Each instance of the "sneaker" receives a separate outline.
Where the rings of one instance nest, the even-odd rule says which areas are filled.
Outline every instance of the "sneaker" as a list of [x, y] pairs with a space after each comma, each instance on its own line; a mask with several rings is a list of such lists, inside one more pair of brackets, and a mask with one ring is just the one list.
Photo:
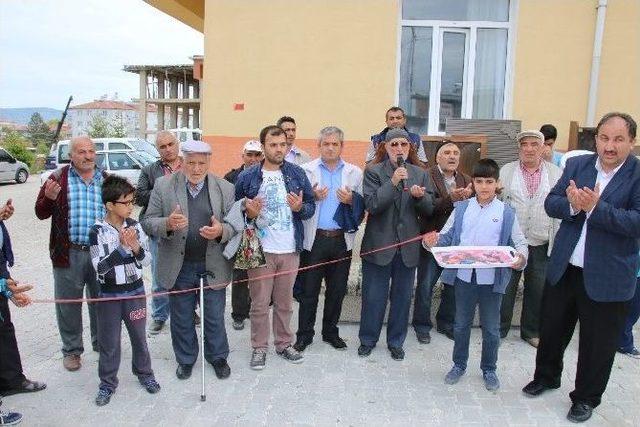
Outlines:
[[233, 320], [232, 326], [234, 330], [243, 330], [244, 328], [244, 320]]
[[100, 387], [97, 395], [95, 399], [95, 402], [97, 406], [103, 406], [107, 405], [110, 401], [111, 398], [115, 391], [110, 390], [106, 388], [104, 388]]
[[160, 333], [163, 328], [165, 324], [165, 321], [159, 320], [153, 320], [149, 327], [149, 334], [152, 335], [156, 335]]
[[456, 384], [465, 373], [466, 371], [455, 365], [451, 368], [451, 369], [446, 375], [444, 380], [445, 384], [447, 384], [451, 385]]
[[495, 371], [485, 371], [487, 372], [483, 372], [483, 379], [485, 384], [485, 388], [489, 391], [495, 391], [499, 389], [500, 388], [500, 384], [499, 380]]
[[640, 359], [640, 351], [636, 348], [634, 347], [630, 350], [618, 349], [617, 351], [620, 353], [636, 359]]
[[254, 349], [252, 355], [250, 363], [250, 368], [254, 370], [261, 370], [265, 368], [266, 362], [266, 350], [262, 349]]
[[405, 354], [404, 350], [400, 347], [394, 347], [390, 346], [388, 347], [392, 359], [397, 361], [401, 361], [405, 358]]
[[0, 411], [0, 425], [3, 426], [8, 426], [15, 425], [19, 424], [22, 420], [23, 417], [22, 414], [15, 412], [8, 412]]
[[304, 358], [302, 354], [293, 348], [294, 347], [290, 345], [280, 351], [275, 352], [286, 360], [292, 363], [302, 363]]
[[161, 387], [158, 382], [154, 379], [153, 378], [149, 378], [145, 380], [140, 382], [149, 394], [154, 394], [160, 391]]
[[63, 357], [63, 365], [66, 370], [71, 371], [76, 371], [80, 369], [81, 365], [81, 356], [79, 355], [67, 355]]

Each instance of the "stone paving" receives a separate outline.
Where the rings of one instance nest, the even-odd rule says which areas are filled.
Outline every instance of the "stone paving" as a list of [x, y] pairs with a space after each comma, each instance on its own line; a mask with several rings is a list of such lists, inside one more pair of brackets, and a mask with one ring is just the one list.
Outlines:
[[[570, 405], [569, 396], [575, 372], [578, 341], [574, 338], [567, 350], [562, 388], [535, 399], [524, 398], [520, 390], [530, 379], [534, 368], [535, 350], [519, 339], [517, 328], [504, 340], [500, 349], [499, 372], [502, 388], [494, 394], [484, 389], [479, 368], [481, 342], [479, 329], [472, 331], [470, 361], [467, 375], [455, 386], [443, 385], [443, 376], [451, 366], [452, 341], [436, 333], [429, 345], [420, 345], [411, 331], [405, 343], [406, 357], [402, 362], [392, 361], [382, 341], [369, 358], [360, 358], [356, 355], [358, 324], [340, 324], [341, 334], [350, 346], [347, 352], [338, 352], [318, 339], [305, 353], [305, 362], [300, 365], [290, 365], [270, 350], [265, 371], [256, 372], [249, 369], [249, 329], [235, 331], [230, 326], [230, 291], [227, 295], [228, 334], [231, 350], [229, 358], [232, 374], [226, 381], [217, 380], [210, 365], [206, 367], [207, 402], [200, 402], [200, 364], [195, 365], [192, 378], [182, 382], [174, 376], [175, 364], [168, 330], [148, 340], [153, 366], [163, 390], [157, 395], [146, 394], [130, 371], [130, 346], [125, 332], [119, 387], [110, 404], [98, 409], [93, 402], [98, 383], [97, 353], [85, 352], [82, 370], [73, 373], [64, 371], [53, 305], [40, 303], [24, 309], [11, 308], [27, 377], [47, 382], [48, 389], [37, 394], [13, 396], [4, 399], [3, 409], [19, 410], [26, 416], [23, 425], [67, 426], [202, 425], [398, 425], [509, 425], [530, 426], [571, 425], [564, 417]], [[37, 285], [31, 296], [37, 298], [52, 298], [53, 286], [47, 248], [49, 222], [36, 219], [33, 206], [38, 187], [38, 177], [31, 177], [25, 185], [0, 185], [0, 203], [12, 197], [17, 212], [8, 222], [17, 258], [12, 274], [19, 280]], [[640, 426], [640, 361], [618, 354], [603, 402], [587, 425]], [[90, 341], [85, 327], [85, 344]]]

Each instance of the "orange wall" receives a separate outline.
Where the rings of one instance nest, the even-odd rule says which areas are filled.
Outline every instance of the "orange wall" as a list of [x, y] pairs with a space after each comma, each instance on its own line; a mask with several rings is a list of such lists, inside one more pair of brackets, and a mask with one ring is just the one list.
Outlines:
[[[251, 139], [257, 139], [251, 136], [241, 137], [215, 136], [207, 135], [202, 138], [211, 145], [213, 151], [211, 169], [217, 176], [222, 176], [232, 169], [237, 167], [242, 163], [241, 156], [242, 149], [245, 142]], [[345, 146], [342, 157], [346, 161], [357, 165], [363, 168], [366, 153], [369, 143], [368, 141], [345, 141]], [[296, 145], [308, 152], [312, 158], [318, 157], [317, 144], [316, 140], [310, 139], [296, 139]]]

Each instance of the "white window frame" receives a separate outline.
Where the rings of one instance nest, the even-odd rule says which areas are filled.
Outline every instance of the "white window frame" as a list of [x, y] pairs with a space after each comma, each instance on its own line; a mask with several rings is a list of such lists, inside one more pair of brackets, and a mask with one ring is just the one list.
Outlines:
[[507, 53], [506, 60], [502, 119], [511, 119], [512, 111], [515, 56], [516, 20], [518, 9], [518, 0], [509, 0], [509, 21], [504, 22], [492, 21], [458, 21], [436, 20], [411, 20], [402, 18], [402, 12], [403, 0], [399, 0], [398, 6], [397, 50], [396, 63], [395, 105], [399, 105], [402, 32], [403, 27], [428, 27], [432, 29], [431, 73], [429, 106], [428, 129], [428, 135], [444, 135], [445, 133], [437, 130], [440, 114], [441, 65], [442, 49], [442, 33], [447, 30], [464, 29], [468, 30], [463, 88], [463, 104], [461, 114], [462, 118], [471, 118], [473, 113], [473, 92], [474, 88], [477, 29], [507, 29]]

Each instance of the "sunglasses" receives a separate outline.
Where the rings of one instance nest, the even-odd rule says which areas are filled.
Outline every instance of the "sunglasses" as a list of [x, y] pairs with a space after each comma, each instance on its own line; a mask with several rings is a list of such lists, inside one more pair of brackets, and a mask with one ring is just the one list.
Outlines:
[[393, 142], [389, 143], [390, 147], [394, 147], [394, 148], [399, 146], [403, 148], [405, 148], [410, 144], [407, 142]]

